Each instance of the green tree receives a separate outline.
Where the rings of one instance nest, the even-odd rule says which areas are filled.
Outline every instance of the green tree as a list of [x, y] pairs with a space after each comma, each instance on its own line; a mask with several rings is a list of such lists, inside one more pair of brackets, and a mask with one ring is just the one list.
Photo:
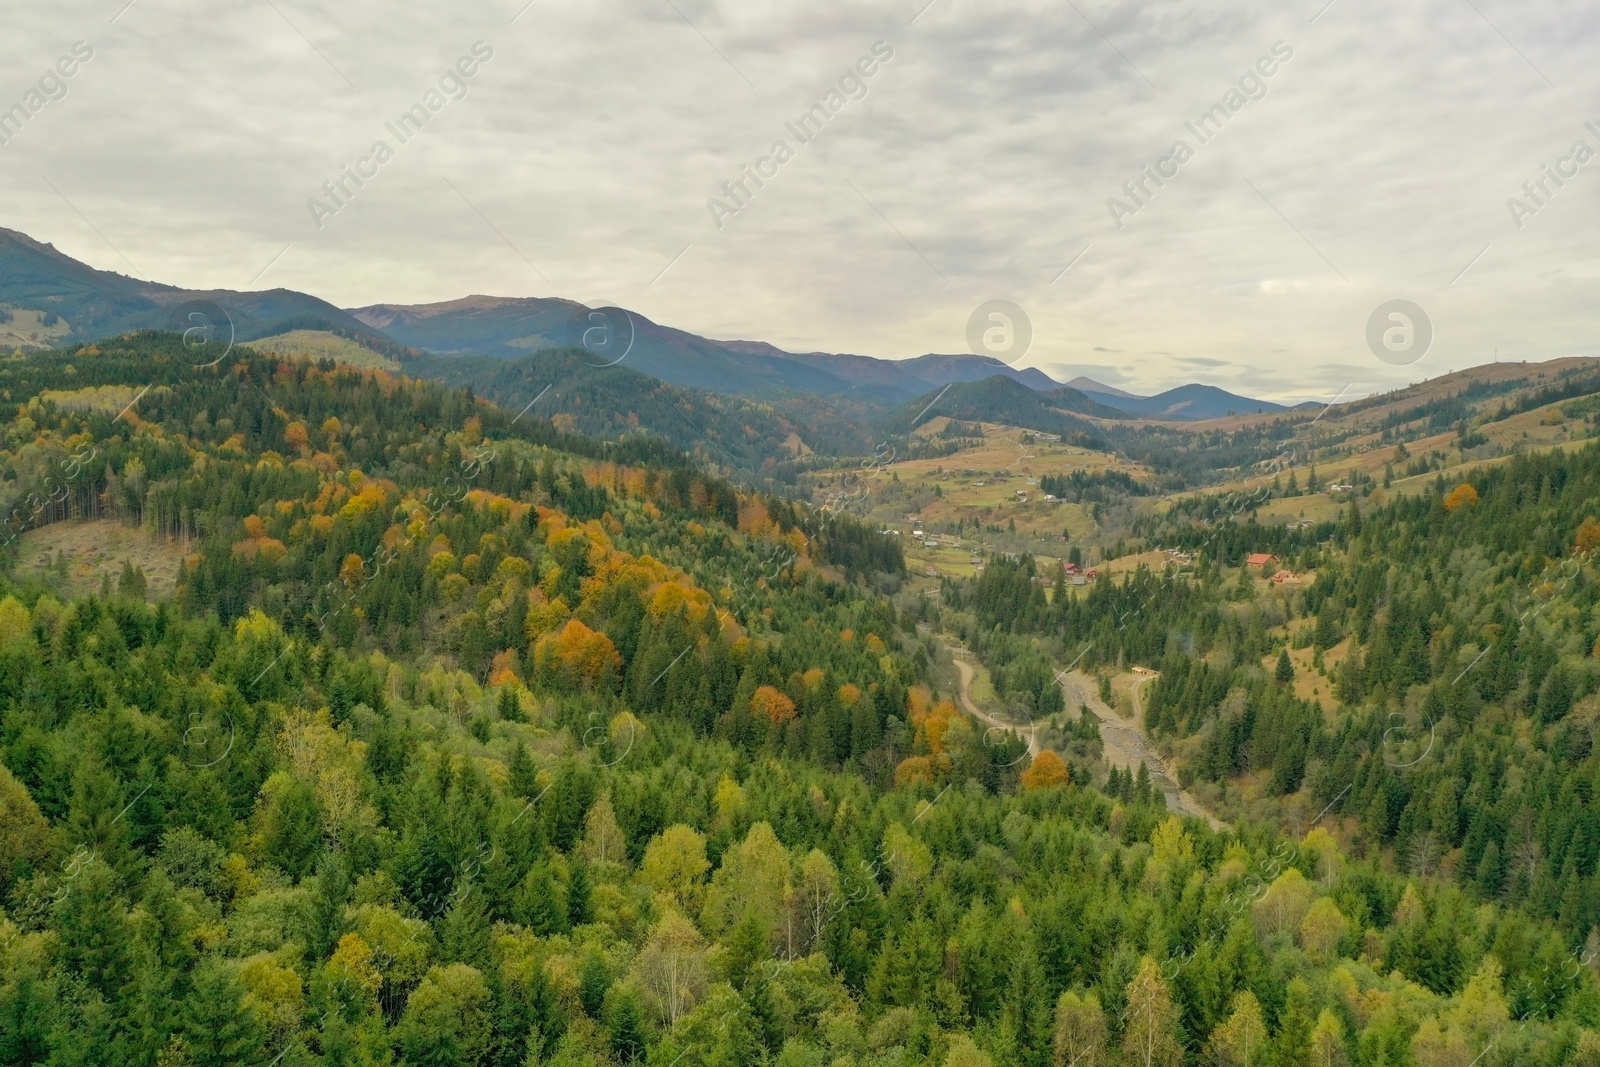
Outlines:
[[262, 838], [268, 860], [296, 879], [306, 874], [314, 863], [322, 841], [320, 808], [311, 785], [284, 772], [273, 775], [262, 788], [262, 800], [259, 814]]
[[483, 1063], [490, 1048], [490, 990], [481, 972], [463, 962], [433, 967], [409, 997], [394, 1035], [408, 1063], [419, 1067], [475, 1067]]
[[444, 961], [466, 963], [479, 968], [488, 967], [490, 959], [490, 924], [481, 887], [470, 876], [462, 876], [439, 927], [441, 954]]
[[92, 853], [80, 849], [70, 860], [64, 873], [65, 890], [54, 905], [53, 924], [59, 938], [59, 959], [109, 1001], [116, 1001], [132, 975], [132, 932], [125, 903], [116, 889], [115, 875], [105, 863]]
[[644, 1018], [636, 997], [631, 991], [624, 989], [612, 997], [606, 1013], [612, 1051], [622, 1063], [632, 1063], [644, 1057], [646, 1050], [646, 1042]]
[[612, 976], [604, 956], [598, 949], [592, 948], [582, 956], [579, 968], [579, 1001], [585, 1012], [592, 1018], [600, 1019], [606, 996], [612, 984]]
[[266, 1063], [261, 1028], [253, 1013], [244, 1003], [244, 988], [230, 963], [211, 961], [201, 966], [195, 973], [189, 993], [182, 1001], [181, 1029], [190, 1063], [195, 1067], [236, 1067]]

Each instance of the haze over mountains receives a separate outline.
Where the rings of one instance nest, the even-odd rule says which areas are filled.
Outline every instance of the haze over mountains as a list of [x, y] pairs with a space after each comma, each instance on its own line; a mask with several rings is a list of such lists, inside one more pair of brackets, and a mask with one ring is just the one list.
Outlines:
[[[23, 233], [0, 228], [0, 308], [10, 312], [9, 321], [0, 322], [0, 344], [23, 348], [89, 341], [144, 328], [183, 330], [205, 319], [206, 301], [226, 310], [234, 340], [244, 342], [309, 330], [329, 333], [391, 358], [487, 356], [499, 360], [521, 360], [543, 349], [577, 345], [591, 320], [586, 306], [564, 299], [475, 296], [426, 305], [381, 304], [343, 310], [318, 297], [285, 289], [252, 292], [181, 289], [90, 267]], [[804, 394], [862, 404], [878, 414], [953, 385], [1003, 376], [1044, 394], [1064, 387], [1036, 367], [1015, 368], [988, 356], [931, 354], [903, 361], [840, 353], [789, 353], [762, 341], [711, 339], [658, 323], [632, 311], [611, 316], [627, 367], [673, 385], [733, 396]], [[1284, 410], [1283, 406], [1192, 383], [1145, 398], [1080, 377], [1061, 395], [1067, 406], [1086, 414], [1186, 421]]]

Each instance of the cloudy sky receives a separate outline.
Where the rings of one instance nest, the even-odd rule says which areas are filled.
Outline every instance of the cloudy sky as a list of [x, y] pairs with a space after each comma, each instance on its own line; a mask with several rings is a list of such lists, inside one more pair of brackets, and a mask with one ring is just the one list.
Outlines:
[[[473, 0], [408, 9], [379, 2], [73, 0], [5, 7], [0, 50], [0, 110], [20, 102], [78, 41], [94, 52], [0, 152], [1, 220], [96, 266], [192, 288], [297, 288], [346, 306], [440, 301], [476, 292], [612, 303], [708, 336], [895, 358], [967, 350], [968, 319], [985, 300], [1011, 300], [1031, 319], [1033, 342], [1020, 363], [1149, 391], [1192, 380], [1288, 400], [1348, 398], [1482, 362], [1600, 353], [1600, 157], [1600, 72], [1595, 65], [1600, 13], [1578, 0], [1314, 0], [1232, 4], [1095, 0], [931, 0], [776, 5], [752, 0]], [[1373, 310], [1395, 298], [1413, 301], [1432, 324], [1432, 346], [1377, 358], [1366, 341]], [[732, 216], [709, 207], [721, 184], [760, 166], [770, 174]], [[438, 104], [423, 132], [404, 143], [387, 127], [414, 104]], [[806, 144], [787, 128], [817, 101], [838, 109]], [[360, 165], [373, 175], [336, 205], [321, 187]], [[459, 83], [441, 77], [475, 45], [492, 55]], [[1187, 126], [1216, 103], [1228, 117], [1204, 144]], [[1132, 197], [1122, 188], [1149, 165], [1177, 175]], [[877, 46], [881, 59], [858, 84], [845, 76]], [[1181, 139], [1191, 155], [1163, 163]], [[780, 140], [790, 158], [765, 163]]]

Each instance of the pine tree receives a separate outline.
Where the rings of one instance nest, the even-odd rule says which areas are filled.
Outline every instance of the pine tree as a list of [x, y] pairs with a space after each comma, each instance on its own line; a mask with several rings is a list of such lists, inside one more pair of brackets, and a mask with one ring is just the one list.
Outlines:
[[520, 737], [514, 745], [507, 768], [508, 786], [512, 794], [531, 800], [539, 793], [536, 769]]
[[1156, 792], [1152, 785], [1148, 765], [1141, 760], [1137, 773], [1135, 781], [1132, 800], [1139, 804], [1149, 804], [1154, 802], [1156, 798]]
[[66, 890], [54, 906], [54, 925], [60, 941], [59, 954], [62, 962], [109, 1001], [116, 1001], [132, 975], [131, 934], [125, 903], [115, 889], [115, 878], [110, 868], [91, 853], [79, 851], [68, 868]]
[[1286, 648], [1279, 653], [1274, 674], [1275, 681], [1281, 685], [1286, 685], [1292, 682], [1295, 676], [1294, 668]]
[[[497, 711], [499, 718], [503, 721], [520, 723], [527, 721], [521, 706], [520, 699], [513, 684], [502, 685], [499, 696]], [[522, 750], [520, 739], [517, 744], [517, 750]]]
[[592, 883], [587, 863], [580, 860], [571, 861], [567, 890], [567, 904], [568, 922], [570, 926], [579, 926], [591, 921]]
[[195, 974], [190, 991], [183, 1001], [180, 1027], [186, 1043], [189, 1063], [194, 1067], [238, 1067], [243, 1064], [263, 1064], [262, 1036], [254, 1014], [243, 1002], [244, 988], [228, 963], [212, 962], [201, 967]]
[[330, 956], [339, 939], [346, 931], [344, 912], [350, 896], [351, 885], [347, 860], [341, 849], [331, 848], [324, 851], [319, 860], [313, 909], [311, 935], [307, 944], [307, 956], [310, 961], [324, 961]]
[[1054, 1021], [1048, 997], [1047, 982], [1039, 964], [1037, 949], [1032, 943], [1024, 941], [1017, 946], [1007, 985], [1006, 1001], [1002, 1016], [1015, 1035], [1025, 1067], [1046, 1067], [1050, 1064]]
[[584, 1011], [592, 1018], [600, 1019], [606, 995], [612, 983], [612, 977], [604, 957], [598, 949], [592, 949], [583, 956], [579, 971], [579, 1001]]
[[448, 962], [465, 963], [484, 971], [489, 964], [490, 926], [483, 893], [473, 879], [463, 875], [452, 895], [452, 901], [441, 922], [440, 933], [442, 957]]
[[548, 860], [542, 858], [531, 866], [518, 891], [513, 906], [513, 914], [516, 920], [541, 936], [548, 936], [569, 930], [566, 895], [554, 877]]
[[643, 1058], [646, 1052], [645, 1026], [642, 1011], [633, 992], [624, 990], [613, 998], [607, 1014], [611, 1049], [622, 1063], [632, 1063]]

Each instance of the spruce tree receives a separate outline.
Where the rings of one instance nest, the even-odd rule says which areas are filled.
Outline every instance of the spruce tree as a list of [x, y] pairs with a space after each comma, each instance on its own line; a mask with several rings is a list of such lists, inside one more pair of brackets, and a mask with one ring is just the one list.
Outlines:
[[254, 1014], [243, 1002], [244, 988], [229, 963], [214, 961], [204, 965], [195, 973], [190, 991], [182, 1004], [180, 1025], [192, 1067], [238, 1067], [242, 1065], [264, 1063], [262, 1034]]
[[632, 1063], [643, 1059], [646, 1053], [646, 1035], [643, 1014], [635, 996], [631, 991], [623, 990], [613, 997], [610, 1009], [607, 1013], [611, 1049], [622, 1063]]
[[59, 958], [68, 968], [109, 1001], [117, 1001], [132, 975], [132, 932], [127, 916], [127, 905], [115, 888], [115, 876], [107, 865], [91, 853], [79, 851], [68, 866], [66, 889], [54, 906], [54, 923], [59, 941]]
[[481, 971], [487, 969], [490, 959], [490, 922], [486, 912], [484, 896], [476, 882], [467, 875], [459, 879], [450, 904], [440, 924], [441, 957], [448, 962], [466, 963]]

